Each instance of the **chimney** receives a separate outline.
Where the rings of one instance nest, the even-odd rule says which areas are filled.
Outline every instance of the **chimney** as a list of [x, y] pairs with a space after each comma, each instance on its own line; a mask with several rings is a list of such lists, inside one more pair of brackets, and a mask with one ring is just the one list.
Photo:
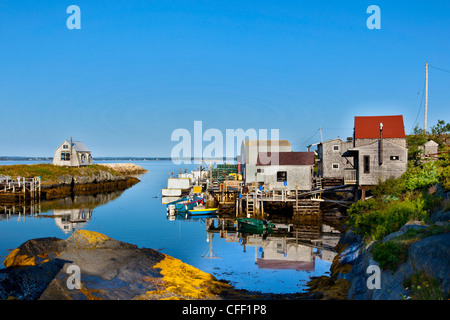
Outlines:
[[384, 124], [380, 123], [380, 132], [379, 149], [379, 165], [381, 166], [383, 163], [383, 125]]

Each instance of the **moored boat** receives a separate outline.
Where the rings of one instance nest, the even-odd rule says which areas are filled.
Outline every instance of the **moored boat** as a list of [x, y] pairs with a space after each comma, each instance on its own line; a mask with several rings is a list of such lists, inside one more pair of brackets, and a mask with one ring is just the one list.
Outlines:
[[207, 208], [203, 205], [198, 205], [200, 206], [197, 206], [192, 209], [188, 210], [189, 214], [192, 215], [209, 215], [214, 214], [217, 212], [218, 208]]
[[238, 218], [236, 220], [238, 224], [238, 228], [241, 232], [250, 233], [262, 232], [266, 231], [270, 232], [273, 230], [274, 224], [269, 221], [265, 219], [262, 220], [249, 218]]
[[203, 197], [197, 196], [190, 196], [188, 197], [184, 197], [172, 202], [168, 203], [167, 204], [167, 210], [169, 214], [179, 213], [186, 212], [191, 209], [203, 203]]

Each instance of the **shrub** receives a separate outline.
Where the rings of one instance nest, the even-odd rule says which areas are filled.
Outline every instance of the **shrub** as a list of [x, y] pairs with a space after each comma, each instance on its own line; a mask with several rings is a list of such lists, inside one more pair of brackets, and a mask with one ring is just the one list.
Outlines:
[[434, 162], [428, 162], [416, 167], [410, 169], [404, 174], [405, 184], [406, 189], [411, 190], [416, 190], [421, 189], [421, 190], [439, 182], [438, 177], [438, 172], [437, 167]]
[[349, 209], [349, 213], [350, 217], [349, 222], [352, 227], [354, 232], [361, 235], [367, 240], [381, 240], [387, 235], [398, 230], [408, 221], [412, 219], [421, 220], [425, 219], [427, 215], [424, 209], [425, 205], [425, 201], [420, 197], [418, 199], [412, 200], [407, 199], [403, 201], [396, 201], [392, 202], [387, 205], [376, 210], [370, 210], [364, 211], [364, 208], [374, 209], [378, 205], [375, 200], [365, 206], [361, 205], [356, 206]]
[[400, 264], [406, 261], [408, 254], [408, 246], [401, 242], [388, 241], [384, 243], [379, 242], [375, 244], [372, 249], [372, 254], [373, 258], [377, 261], [382, 269], [387, 269], [395, 271]]

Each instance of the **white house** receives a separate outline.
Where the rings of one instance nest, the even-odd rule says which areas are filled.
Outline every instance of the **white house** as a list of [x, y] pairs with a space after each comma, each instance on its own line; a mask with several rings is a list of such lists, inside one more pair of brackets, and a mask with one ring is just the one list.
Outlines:
[[308, 191], [312, 191], [313, 169], [315, 162], [315, 157], [313, 152], [280, 152], [275, 155], [276, 163], [265, 163], [261, 161], [261, 152], [259, 155], [256, 167], [256, 178], [258, 182], [262, 182], [269, 190], [278, 189], [295, 190]]
[[56, 150], [53, 159], [53, 165], [64, 166], [83, 166], [92, 165], [93, 163], [91, 152], [82, 142], [76, 141], [71, 140], [65, 140]]
[[[291, 152], [291, 146], [288, 140], [252, 140], [246, 139], [242, 141], [241, 149], [241, 153], [239, 157], [238, 156], [239, 163], [243, 168], [243, 173], [244, 179], [246, 183], [251, 183], [255, 181], [256, 167], [259, 156], [261, 161], [265, 164], [271, 162], [274, 164], [272, 160], [273, 156], [276, 156], [281, 152]], [[270, 154], [274, 154], [271, 158]]]

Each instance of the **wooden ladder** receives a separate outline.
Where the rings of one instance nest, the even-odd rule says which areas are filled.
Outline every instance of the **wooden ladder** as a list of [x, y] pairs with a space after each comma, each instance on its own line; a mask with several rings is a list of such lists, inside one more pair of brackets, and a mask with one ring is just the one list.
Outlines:
[[255, 210], [255, 199], [252, 197], [247, 197], [246, 205], [247, 204], [246, 210], [247, 214], [254, 214]]

